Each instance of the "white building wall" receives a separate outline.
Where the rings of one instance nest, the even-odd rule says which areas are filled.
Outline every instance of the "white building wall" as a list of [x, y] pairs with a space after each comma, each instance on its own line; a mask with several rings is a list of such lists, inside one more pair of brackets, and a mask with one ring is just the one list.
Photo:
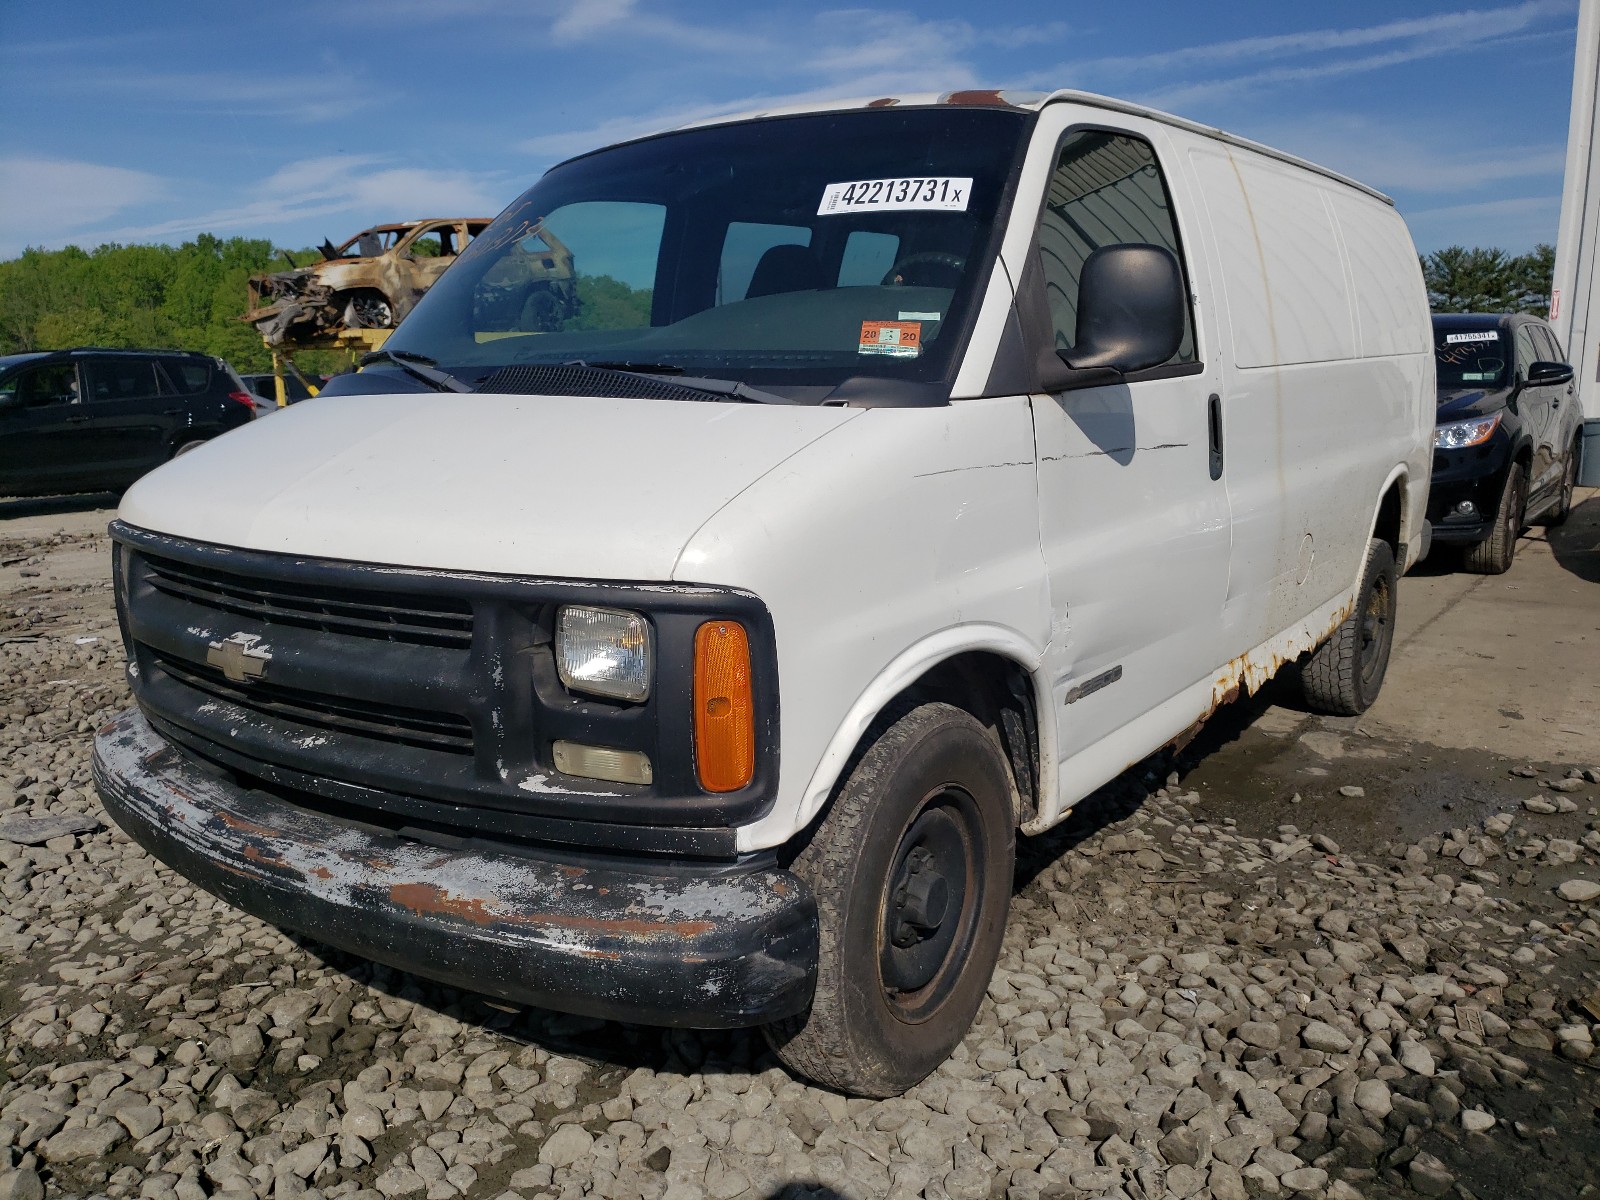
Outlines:
[[1577, 29], [1577, 41], [1571, 113], [1550, 318], [1574, 366], [1580, 401], [1586, 418], [1582, 483], [1600, 487], [1600, 269], [1596, 269], [1600, 248], [1600, 102], [1600, 0], [1581, 0]]

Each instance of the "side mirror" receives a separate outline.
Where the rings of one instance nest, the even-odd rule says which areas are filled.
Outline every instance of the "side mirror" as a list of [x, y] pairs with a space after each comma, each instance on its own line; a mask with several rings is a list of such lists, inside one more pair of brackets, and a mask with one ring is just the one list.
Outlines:
[[1574, 376], [1574, 369], [1570, 364], [1547, 361], [1536, 361], [1530, 365], [1526, 382], [1531, 386], [1546, 386], [1570, 383]]
[[1078, 373], [1107, 371], [1121, 376], [1165, 363], [1177, 351], [1184, 333], [1185, 296], [1182, 274], [1174, 254], [1162, 247], [1146, 244], [1121, 244], [1099, 247], [1086, 258], [1079, 284], [1075, 345], [1070, 349], [1056, 352], [1059, 367], [1047, 357], [1040, 370], [1040, 385], [1051, 392], [1087, 379]]

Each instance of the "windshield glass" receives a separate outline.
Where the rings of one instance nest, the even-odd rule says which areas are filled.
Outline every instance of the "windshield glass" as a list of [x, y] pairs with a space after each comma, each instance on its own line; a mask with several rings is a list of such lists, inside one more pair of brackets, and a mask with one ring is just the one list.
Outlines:
[[687, 375], [737, 379], [757, 387], [837, 384], [862, 374], [924, 383], [946, 378], [993, 258], [993, 235], [1030, 118], [1014, 110], [943, 108], [830, 113], [697, 129], [610, 149], [555, 167], [470, 244], [386, 344], [388, 349], [426, 356], [462, 379], [477, 382], [501, 366], [581, 361], [680, 370]]
[[1442, 388], [1495, 387], [1504, 386], [1511, 357], [1511, 348], [1496, 328], [1470, 330], [1457, 328], [1435, 330], [1435, 348], [1438, 387]]

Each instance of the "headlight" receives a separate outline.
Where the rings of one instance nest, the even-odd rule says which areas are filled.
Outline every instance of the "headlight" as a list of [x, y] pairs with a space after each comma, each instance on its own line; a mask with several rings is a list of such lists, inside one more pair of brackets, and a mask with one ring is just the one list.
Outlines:
[[1492, 416], [1475, 418], [1444, 424], [1436, 427], [1434, 449], [1457, 450], [1481, 444], [1489, 439], [1500, 423], [1502, 414], [1498, 413]]
[[649, 626], [642, 615], [621, 610], [566, 605], [559, 610], [556, 635], [556, 654], [559, 677], [568, 688], [599, 696], [637, 702], [648, 698], [653, 673], [652, 650]]

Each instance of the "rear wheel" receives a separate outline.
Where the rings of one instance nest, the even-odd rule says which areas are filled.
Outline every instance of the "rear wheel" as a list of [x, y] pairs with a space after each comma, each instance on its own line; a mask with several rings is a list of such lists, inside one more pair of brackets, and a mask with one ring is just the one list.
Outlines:
[[1369, 542], [1362, 582], [1353, 611], [1300, 669], [1301, 689], [1310, 708], [1333, 715], [1358, 715], [1370, 707], [1380, 691], [1390, 657], [1397, 600], [1397, 573], [1393, 550], [1387, 542], [1375, 538]]
[[1483, 541], [1467, 548], [1462, 560], [1467, 571], [1482, 574], [1501, 574], [1509, 570], [1515, 555], [1517, 541], [1525, 525], [1526, 471], [1520, 464], [1514, 464], [1509, 472], [1496, 513], [1493, 532]]
[[929, 703], [910, 711], [881, 734], [861, 759], [792, 870], [811, 886], [818, 906], [820, 950], [815, 993], [806, 1014], [764, 1027], [768, 1042], [788, 1067], [830, 1088], [874, 1098], [898, 1095], [936, 1069], [966, 1034], [987, 989], [1002, 941], [1014, 868], [1014, 820], [1009, 772], [994, 735], [968, 713], [947, 704]]
[[1581, 438], [1575, 438], [1565, 457], [1562, 485], [1555, 505], [1546, 512], [1541, 522], [1548, 527], [1559, 526], [1565, 522], [1572, 511], [1574, 495], [1581, 453]]

